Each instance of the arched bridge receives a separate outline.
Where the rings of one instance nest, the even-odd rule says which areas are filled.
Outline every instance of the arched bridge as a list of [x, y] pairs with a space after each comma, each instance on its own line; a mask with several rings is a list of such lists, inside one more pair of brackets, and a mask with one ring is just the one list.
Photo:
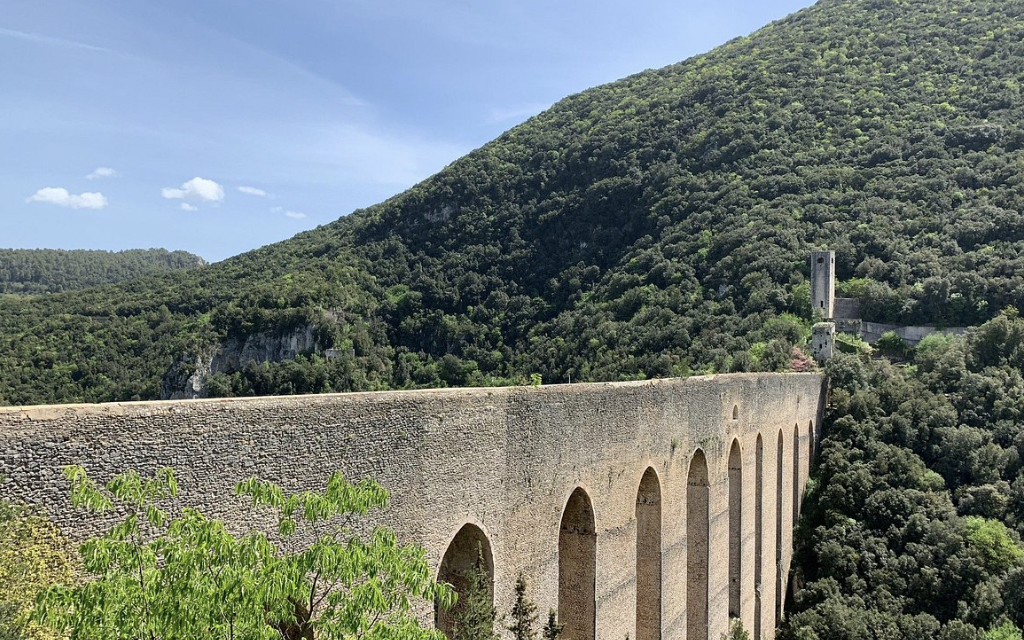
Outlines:
[[[90, 532], [70, 507], [60, 467], [79, 462], [100, 480], [131, 467], [144, 472], [167, 464], [177, 469], [183, 500], [240, 528], [264, 523], [230, 492], [236, 481], [253, 474], [274, 480], [290, 491], [321, 487], [330, 471], [341, 468], [351, 479], [372, 475], [392, 492], [392, 503], [379, 520], [393, 527], [402, 539], [424, 545], [441, 578], [459, 586], [482, 549], [499, 613], [510, 611], [517, 574], [525, 575], [529, 596], [542, 612], [557, 608], [567, 640], [719, 639], [733, 618], [740, 618], [753, 638], [771, 638], [784, 601], [793, 528], [814, 450], [823, 396], [820, 374], [742, 374], [630, 383], [580, 384], [532, 388], [468, 389], [0, 409], [0, 473], [10, 478], [0, 492], [44, 506], [59, 524], [78, 535]], [[450, 623], [442, 613], [436, 623], [443, 629]]]

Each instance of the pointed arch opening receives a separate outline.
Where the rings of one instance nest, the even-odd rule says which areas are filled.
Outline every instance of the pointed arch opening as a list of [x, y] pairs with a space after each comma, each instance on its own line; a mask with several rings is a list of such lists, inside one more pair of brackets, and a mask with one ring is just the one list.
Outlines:
[[558, 593], [558, 620], [564, 627], [561, 637], [567, 640], [595, 640], [596, 630], [596, 560], [597, 540], [594, 511], [590, 497], [582, 488], [577, 487], [569, 497], [562, 515], [558, 545], [559, 584]]
[[784, 503], [785, 493], [783, 485], [784, 479], [784, 437], [783, 432], [780, 428], [777, 439], [776, 472], [776, 489], [775, 538], [775, 572], [774, 576], [775, 586], [775, 594], [774, 621], [773, 626], [777, 626], [778, 622], [781, 618], [782, 596], [783, 533], [784, 529], [783, 525]]
[[708, 639], [709, 549], [709, 532], [710, 488], [706, 458], [702, 451], [698, 449], [691, 460], [688, 474], [687, 493], [687, 579], [687, 640]]
[[792, 474], [792, 521], [791, 526], [796, 527], [799, 517], [802, 498], [801, 486], [800, 439], [799, 424], [794, 425], [792, 448], [793, 453]]
[[486, 534], [477, 526], [468, 522], [458, 532], [449, 545], [443, 557], [438, 574], [438, 580], [451, 584], [459, 595], [456, 605], [451, 609], [444, 609], [435, 605], [435, 627], [449, 638], [453, 636], [454, 624], [460, 607], [465, 601], [464, 595], [468, 590], [475, 573], [482, 579], [488, 591], [488, 595], [493, 603], [494, 581], [494, 568], [491, 547]]
[[742, 458], [740, 446], [738, 440], [734, 440], [731, 447], [728, 462], [729, 486], [729, 618], [741, 618], [741, 581], [742, 542]]
[[807, 476], [809, 479], [815, 453], [815, 437], [816, 437], [813, 420], [808, 422], [808, 439], [807, 446], [808, 450], [807, 471]]
[[756, 440], [755, 459], [755, 548], [754, 571], [754, 604], [755, 608], [754, 625], [754, 638], [760, 639], [762, 635], [762, 591], [763, 585], [764, 499], [764, 450], [762, 437], [759, 433]]
[[639, 486], [636, 503], [637, 538], [636, 545], [636, 625], [635, 636], [637, 640], [661, 640], [662, 572], [662, 559], [661, 552], [662, 520], [661, 488], [656, 472], [650, 466], [644, 473]]

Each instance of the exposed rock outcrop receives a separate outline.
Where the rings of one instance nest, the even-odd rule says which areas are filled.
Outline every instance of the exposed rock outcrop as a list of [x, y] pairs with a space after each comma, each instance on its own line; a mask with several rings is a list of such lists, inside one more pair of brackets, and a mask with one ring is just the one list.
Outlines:
[[168, 369], [163, 378], [161, 388], [161, 399], [193, 399], [207, 397], [207, 378], [218, 373], [232, 373], [242, 369], [250, 363], [278, 362], [294, 359], [298, 354], [309, 353], [321, 354], [323, 350], [318, 343], [314, 326], [306, 325], [280, 335], [261, 333], [250, 335], [243, 340], [231, 337], [219, 345], [197, 354], [185, 354]]

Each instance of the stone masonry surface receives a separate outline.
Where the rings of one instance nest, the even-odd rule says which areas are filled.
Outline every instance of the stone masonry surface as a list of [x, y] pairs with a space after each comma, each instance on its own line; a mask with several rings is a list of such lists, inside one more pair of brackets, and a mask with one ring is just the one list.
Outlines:
[[[575, 488], [582, 488], [591, 500], [596, 526], [596, 638], [614, 640], [636, 635], [637, 498], [641, 480], [648, 468], [656, 473], [661, 503], [661, 638], [674, 640], [687, 637], [687, 479], [691, 461], [699, 448], [706, 458], [709, 487], [707, 633], [700, 640], [717, 640], [727, 630], [729, 610], [729, 453], [734, 440], [741, 449], [740, 514], [740, 616], [748, 632], [754, 628], [754, 588], [762, 593], [760, 628], [771, 638], [777, 614], [776, 591], [788, 573], [794, 516], [807, 479], [824, 398], [820, 374], [739, 374], [637, 382], [478, 389], [460, 389], [231, 399], [0, 408], [0, 495], [38, 505], [70, 536], [82, 539], [104, 526], [71, 509], [62, 466], [81, 463], [100, 482], [128, 468], [146, 474], [163, 465], [175, 468], [181, 489], [179, 502], [226, 521], [235, 531], [267, 526], [266, 515], [254, 512], [231, 492], [236, 482], [254, 474], [279, 483], [288, 491], [321, 488], [330, 472], [340, 469], [352, 480], [371, 475], [392, 492], [390, 506], [370, 520], [394, 528], [403, 541], [423, 544], [435, 569], [457, 532], [468, 522], [481, 528], [493, 552], [495, 603], [500, 613], [510, 610], [516, 574], [524, 572], [531, 597], [542, 612], [557, 607], [559, 528], [564, 507]], [[764, 442], [762, 585], [754, 585], [755, 445], [759, 435]], [[782, 514], [783, 539], [776, 541], [776, 514]], [[781, 433], [784, 445], [779, 460], [776, 445]]]

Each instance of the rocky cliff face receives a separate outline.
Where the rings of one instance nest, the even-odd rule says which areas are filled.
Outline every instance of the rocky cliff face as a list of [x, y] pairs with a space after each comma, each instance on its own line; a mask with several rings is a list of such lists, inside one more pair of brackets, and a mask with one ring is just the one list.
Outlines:
[[322, 353], [313, 325], [305, 325], [285, 334], [275, 335], [264, 333], [250, 335], [244, 340], [230, 338], [219, 345], [197, 354], [185, 354], [169, 368], [161, 381], [161, 399], [193, 399], [207, 397], [207, 378], [217, 373], [231, 373], [244, 368], [250, 363], [279, 362], [293, 359], [301, 353]]

